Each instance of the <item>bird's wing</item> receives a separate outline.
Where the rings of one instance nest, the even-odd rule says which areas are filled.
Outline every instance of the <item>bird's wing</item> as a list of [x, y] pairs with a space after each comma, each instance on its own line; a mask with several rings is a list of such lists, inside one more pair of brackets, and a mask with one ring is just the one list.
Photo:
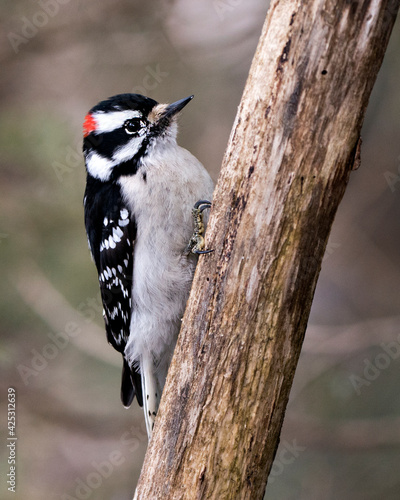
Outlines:
[[99, 266], [98, 270], [100, 287], [104, 310], [104, 316], [108, 340], [116, 350], [123, 353], [128, 340], [131, 315], [131, 299], [134, 237], [134, 223], [127, 208], [118, 207], [105, 215], [103, 219], [99, 252]]
[[[98, 271], [100, 289], [104, 312], [103, 311], [108, 342], [118, 351], [123, 354], [130, 334], [130, 326], [132, 303], [131, 295], [133, 275], [133, 252], [136, 235], [136, 224], [128, 208], [124, 206], [121, 199], [111, 190], [85, 202], [85, 219], [90, 249]], [[136, 393], [140, 405], [142, 405], [140, 374], [124, 359], [121, 392], [121, 398], [124, 405], [129, 407]], [[106, 194], [108, 203], [102, 202]]]

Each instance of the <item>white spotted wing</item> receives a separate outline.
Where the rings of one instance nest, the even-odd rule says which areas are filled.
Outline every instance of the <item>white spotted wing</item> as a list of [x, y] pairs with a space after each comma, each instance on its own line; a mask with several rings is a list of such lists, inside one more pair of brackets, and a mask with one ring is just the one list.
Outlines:
[[131, 315], [131, 301], [133, 254], [133, 249], [135, 234], [135, 227], [127, 208], [119, 208], [105, 216], [102, 222], [99, 261], [99, 280], [104, 310], [104, 316], [108, 340], [118, 351], [123, 352], [128, 339]]

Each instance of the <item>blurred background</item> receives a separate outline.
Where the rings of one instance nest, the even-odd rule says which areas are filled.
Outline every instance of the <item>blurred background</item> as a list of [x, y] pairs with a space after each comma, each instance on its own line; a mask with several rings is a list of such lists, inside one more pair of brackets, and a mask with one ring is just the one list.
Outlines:
[[[1, 3], [0, 149], [1, 153], [0, 191], [1, 395], [1, 497], [34, 500], [71, 499], [131, 500], [147, 444], [142, 412], [136, 403], [127, 411], [120, 405], [120, 356], [106, 343], [96, 273], [87, 248], [82, 205], [85, 175], [81, 151], [81, 127], [85, 112], [101, 99], [120, 92], [141, 92], [161, 102], [171, 102], [195, 93], [195, 98], [182, 115], [179, 141], [205, 164], [215, 181], [266, 13], [267, 2], [259, 0], [182, 0], [149, 2], [118, 0], [17, 0]], [[266, 492], [266, 499], [348, 500], [400, 499], [400, 402], [398, 385], [400, 358], [400, 255], [399, 251], [400, 187], [400, 27], [397, 23], [369, 105], [363, 131], [362, 165], [354, 172], [335, 221], [316, 292], [310, 321], [291, 395], [279, 447]], [[17, 400], [17, 494], [7, 492], [8, 457], [6, 400], [8, 387], [15, 387]]]

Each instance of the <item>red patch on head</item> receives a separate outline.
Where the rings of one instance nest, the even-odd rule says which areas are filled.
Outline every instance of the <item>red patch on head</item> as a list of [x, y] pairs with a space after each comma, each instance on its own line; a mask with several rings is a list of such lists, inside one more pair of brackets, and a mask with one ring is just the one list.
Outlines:
[[83, 133], [84, 137], [86, 137], [92, 132], [96, 130], [96, 122], [92, 114], [88, 113], [85, 117], [83, 125]]

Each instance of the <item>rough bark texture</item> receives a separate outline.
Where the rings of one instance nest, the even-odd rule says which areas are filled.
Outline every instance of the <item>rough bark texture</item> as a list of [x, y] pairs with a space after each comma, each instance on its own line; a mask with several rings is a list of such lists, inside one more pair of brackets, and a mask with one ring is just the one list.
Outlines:
[[207, 232], [207, 247], [216, 250], [200, 259], [177, 347], [164, 391], [152, 441], [149, 447], [135, 497], [139, 499], [261, 499], [278, 444], [280, 431], [330, 228], [353, 166], [358, 163], [360, 131], [368, 99], [380, 67], [399, 5], [399, 0], [366, 0], [357, 2], [324, 0], [297, 1], [281, 0], [271, 4], [237, 115], [214, 196], [214, 203]]

